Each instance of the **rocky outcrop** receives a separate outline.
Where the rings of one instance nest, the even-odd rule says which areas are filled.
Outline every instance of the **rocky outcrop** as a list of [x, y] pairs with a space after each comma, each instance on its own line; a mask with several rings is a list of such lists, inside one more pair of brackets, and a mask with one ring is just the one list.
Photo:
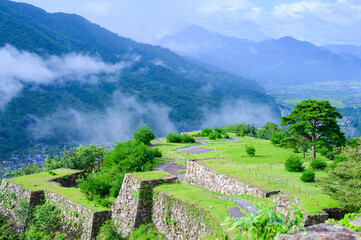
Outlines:
[[305, 228], [305, 231], [302, 231], [290, 234], [283, 234], [278, 237], [279, 240], [334, 240], [352, 240], [361, 239], [361, 235], [358, 233], [350, 229], [337, 224], [331, 223], [324, 223]]

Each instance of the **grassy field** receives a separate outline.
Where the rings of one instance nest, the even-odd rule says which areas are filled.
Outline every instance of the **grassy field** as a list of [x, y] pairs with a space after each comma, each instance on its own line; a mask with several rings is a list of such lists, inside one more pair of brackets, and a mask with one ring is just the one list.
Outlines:
[[[15, 178], [9, 179], [9, 181], [22, 185], [25, 188], [32, 191], [39, 190], [48, 190], [61, 195], [65, 197], [71, 201], [78, 203], [84, 206], [96, 211], [109, 210], [109, 208], [102, 207], [97, 205], [93, 207], [93, 202], [87, 200], [84, 194], [80, 192], [79, 188], [69, 188], [61, 187], [58, 185], [47, 181], [52, 179], [68, 175], [74, 173], [78, 172], [77, 170], [61, 169], [56, 170], [52, 170], [57, 174], [55, 176], [51, 175], [47, 172], [44, 172], [36, 174], [23, 176]], [[115, 197], [110, 200], [115, 201]]]
[[155, 171], [153, 172], [138, 172], [134, 173], [135, 176], [140, 179], [147, 180], [160, 179], [166, 177], [171, 177], [172, 175], [163, 171]]
[[[182, 152], [175, 152], [171, 153], [182, 157], [186, 157], [192, 159], [199, 159], [223, 157], [227, 159], [214, 159], [202, 161], [204, 165], [215, 170], [220, 173], [229, 175], [235, 177], [241, 181], [266, 190], [282, 190], [287, 194], [283, 197], [293, 200], [295, 197], [299, 197], [303, 210], [309, 214], [316, 214], [321, 212], [323, 208], [332, 207], [339, 207], [338, 203], [322, 192], [322, 188], [314, 183], [305, 183], [300, 180], [301, 173], [293, 173], [285, 171], [284, 163], [290, 154], [296, 154], [291, 150], [274, 146], [270, 141], [251, 137], [244, 137], [239, 141], [214, 143], [210, 143], [201, 147], [213, 150], [202, 154], [186, 154]], [[246, 147], [251, 145], [256, 148], [256, 156], [252, 157], [248, 156], [245, 151]], [[316, 171], [316, 177], [319, 183], [326, 174], [324, 171]], [[307, 167], [311, 160], [310, 151], [303, 160]], [[297, 153], [301, 158], [303, 153]]]
[[[202, 154], [188, 154], [181, 152], [173, 152], [182, 157], [186, 157], [192, 159], [199, 159], [219, 157], [224, 157], [240, 163], [249, 164], [267, 164], [284, 163], [286, 159], [290, 154], [294, 154], [292, 150], [282, 148], [274, 146], [270, 141], [256, 138], [248, 137], [243, 137], [240, 141], [226, 142], [214, 143], [210, 143], [200, 147], [213, 150]], [[256, 149], [256, 154], [254, 157], [250, 157], [245, 153], [246, 146], [254, 146]], [[307, 153], [307, 162], [310, 158], [310, 153]], [[298, 153], [299, 157], [303, 154]]]

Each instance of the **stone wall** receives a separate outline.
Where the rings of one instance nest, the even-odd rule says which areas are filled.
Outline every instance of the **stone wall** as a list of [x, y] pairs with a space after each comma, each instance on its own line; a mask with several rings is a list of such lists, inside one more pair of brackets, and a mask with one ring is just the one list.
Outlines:
[[[193, 160], [188, 162], [187, 167], [185, 179], [184, 181], [188, 183], [193, 185], [197, 185], [207, 190], [216, 192], [221, 193], [227, 195], [235, 195], [246, 194], [251, 195], [257, 197], [262, 197], [274, 203], [278, 204], [277, 209], [281, 211], [287, 212], [287, 206], [297, 205], [299, 206], [297, 199], [295, 201], [291, 201], [282, 197], [283, 196], [273, 195], [281, 191], [276, 191], [270, 192], [262, 189], [256, 188], [251, 185], [241, 182], [237, 179], [233, 177], [223, 174], [221, 174], [212, 169], [202, 165], [201, 160]], [[305, 219], [303, 225], [307, 227], [312, 225], [325, 222], [329, 216], [328, 212], [324, 212], [316, 215], [312, 215], [304, 214]]]
[[79, 204], [73, 202], [69, 200], [63, 196], [49, 191], [45, 191], [45, 198], [47, 202], [55, 206], [61, 213], [60, 222], [61, 220], [61, 229], [69, 235], [77, 239], [91, 239], [95, 237], [98, 231], [100, 226], [107, 220], [111, 217], [111, 210], [102, 211], [98, 211], [92, 210]]
[[150, 220], [151, 218], [153, 195], [153, 187], [165, 183], [174, 183], [178, 182], [178, 177], [165, 177], [161, 179], [147, 180], [138, 179], [134, 174], [126, 174], [119, 194], [115, 203], [112, 209], [114, 223], [119, 226], [119, 231], [125, 235], [129, 234], [132, 231], [140, 225]]
[[197, 240], [200, 239], [227, 239], [227, 235], [222, 228], [219, 222], [210, 215], [206, 210], [200, 209], [198, 207], [182, 201], [160, 191], [154, 193], [152, 211], [152, 221], [159, 232], [165, 235], [166, 238], [174, 240], [179, 239]]
[[60, 219], [62, 230], [68, 234], [78, 239], [91, 239], [95, 237], [100, 227], [105, 221], [111, 217], [111, 211], [95, 211], [69, 200], [63, 196], [47, 190], [31, 191], [17, 184], [13, 183], [5, 179], [2, 182], [0, 189], [0, 211], [7, 217], [14, 220], [13, 221], [17, 228], [22, 229], [16, 217], [15, 212], [17, 206], [21, 198], [24, 198], [33, 207], [39, 204], [42, 204], [44, 199], [47, 202], [52, 204], [60, 211], [61, 215]]
[[[24, 199], [29, 202], [30, 205], [35, 206], [41, 203], [44, 196], [44, 191], [30, 191], [20, 185], [11, 182], [4, 178], [0, 187], [0, 210], [4, 216], [8, 218], [15, 219], [16, 224], [16, 219], [15, 210], [19, 203], [20, 199]], [[17, 223], [17, 227], [20, 227]]]

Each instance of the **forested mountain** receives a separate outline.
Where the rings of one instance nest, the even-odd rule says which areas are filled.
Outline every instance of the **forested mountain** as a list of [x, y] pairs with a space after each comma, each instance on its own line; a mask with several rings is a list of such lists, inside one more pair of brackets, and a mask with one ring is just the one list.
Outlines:
[[265, 94], [264, 90], [257, 82], [228, 73], [200, 66], [162, 47], [139, 43], [127, 38], [121, 37], [77, 15], [61, 13], [52, 14], [31, 5], [0, 0], [0, 52], [2, 63], [10, 69], [0, 69], [0, 154], [4, 157], [17, 150], [24, 149], [37, 143], [57, 144], [67, 142], [110, 141], [125, 139], [139, 125], [148, 124], [160, 135], [167, 131], [181, 131], [199, 128], [210, 110], [217, 112], [226, 103], [237, 101], [245, 101], [241, 108], [246, 108], [248, 103], [259, 104], [268, 108], [271, 113], [264, 121], [278, 118], [280, 114], [275, 99]]
[[344, 81], [351, 81], [360, 80], [361, 68], [361, 59], [352, 54], [350, 48], [329, 46], [330, 48], [339, 50], [330, 51], [327, 47], [321, 47], [305, 41], [300, 41], [291, 37], [284, 37], [276, 40], [272, 39], [258, 42], [221, 35], [193, 25], [173, 36], [166, 36], [160, 41], [160, 45], [167, 47], [178, 53], [195, 59], [201, 61], [218, 66], [240, 75], [256, 80], [261, 83], [266, 84], [280, 85], [287, 84], [291, 85], [296, 84], [307, 84], [317, 82]]

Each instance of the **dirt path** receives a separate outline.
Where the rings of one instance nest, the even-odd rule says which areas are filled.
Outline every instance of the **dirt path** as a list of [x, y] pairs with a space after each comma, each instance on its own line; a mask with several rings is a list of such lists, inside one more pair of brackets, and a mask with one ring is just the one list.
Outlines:
[[169, 160], [171, 161], [162, 164], [156, 168], [151, 171], [164, 171], [174, 176], [176, 176], [180, 179], [178, 180], [183, 180], [184, 178], [185, 177], [180, 175], [185, 174], [186, 168], [185, 166], [179, 164], [175, 164], [173, 163], [177, 161], [176, 160], [171, 158], [165, 157], [163, 157]]

